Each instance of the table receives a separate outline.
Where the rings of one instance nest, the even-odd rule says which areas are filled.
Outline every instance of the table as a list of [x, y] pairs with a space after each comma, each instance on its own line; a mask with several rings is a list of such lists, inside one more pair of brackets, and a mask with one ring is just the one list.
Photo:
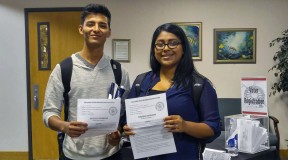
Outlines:
[[[276, 146], [271, 146], [270, 149], [253, 154], [251, 154], [239, 152], [239, 155], [236, 157], [232, 157], [231, 160], [280, 160], [279, 156], [276, 149]], [[215, 149], [220, 150], [225, 150], [225, 134], [223, 131], [220, 136], [211, 143], [207, 144], [206, 147], [207, 148]]]
[[[276, 149], [276, 146], [271, 146], [270, 149], [253, 154], [243, 153], [239, 152], [239, 155], [236, 157], [232, 157], [231, 160], [280, 160], [279, 156]], [[225, 150], [225, 134], [223, 131], [220, 136], [211, 143], [207, 144], [206, 147], [207, 148], [215, 149], [220, 150]], [[132, 149], [130, 146], [126, 146], [122, 148], [120, 152], [123, 158], [121, 159], [126, 160], [134, 160]]]

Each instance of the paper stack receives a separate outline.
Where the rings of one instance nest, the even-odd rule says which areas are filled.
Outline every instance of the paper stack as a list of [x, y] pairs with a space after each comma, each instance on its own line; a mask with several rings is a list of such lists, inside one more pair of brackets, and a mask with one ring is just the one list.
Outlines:
[[237, 119], [238, 140], [238, 147], [239, 151], [249, 153], [256, 153], [266, 149], [267, 147], [266, 143], [268, 143], [268, 133], [266, 128], [262, 127], [261, 126], [260, 122], [258, 120], [250, 119], [245, 119], [239, 118], [241, 119]]
[[212, 149], [208, 148], [205, 148], [203, 155], [203, 160], [231, 160], [231, 158], [230, 154], [226, 153], [225, 151]]

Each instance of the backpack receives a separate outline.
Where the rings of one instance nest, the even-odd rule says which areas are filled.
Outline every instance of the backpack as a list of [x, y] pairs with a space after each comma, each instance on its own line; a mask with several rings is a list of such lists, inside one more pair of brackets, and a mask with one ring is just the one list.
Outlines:
[[[69, 98], [68, 94], [71, 88], [70, 87], [71, 78], [72, 74], [73, 66], [72, 57], [68, 57], [65, 59], [60, 63], [61, 73], [62, 82], [64, 87], [63, 98], [64, 96], [64, 120], [66, 121], [68, 120], [69, 102]], [[118, 62], [112, 59], [110, 61], [111, 66], [113, 70], [115, 81], [118, 86], [120, 86], [122, 77], [121, 64]], [[58, 146], [59, 156], [59, 160], [64, 160], [65, 157], [63, 152], [63, 148], [62, 148], [65, 135], [65, 133], [59, 132], [58, 133]]]
[[[199, 104], [201, 95], [203, 90], [204, 82], [204, 77], [201, 77], [201, 76], [194, 73], [193, 74], [195, 78], [195, 81], [193, 83], [193, 91], [192, 89], [193, 95], [193, 102], [196, 107], [198, 114], [201, 122], [203, 119], [204, 118], [200, 116], [200, 108]], [[135, 88], [136, 96], [137, 98], [140, 94], [140, 87], [142, 83], [142, 82], [146, 76], [148, 72], [144, 73], [143, 73], [137, 76], [135, 80]], [[206, 145], [206, 143], [202, 142], [200, 142], [200, 145], [201, 153], [203, 153], [205, 149]]]

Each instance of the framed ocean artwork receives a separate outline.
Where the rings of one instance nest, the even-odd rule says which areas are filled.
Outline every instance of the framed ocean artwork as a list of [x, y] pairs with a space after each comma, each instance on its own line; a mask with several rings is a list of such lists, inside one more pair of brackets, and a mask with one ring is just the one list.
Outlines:
[[176, 22], [173, 24], [176, 24], [181, 27], [184, 31], [190, 44], [190, 47], [192, 52], [192, 56], [193, 60], [196, 60], [201, 61], [202, 59], [202, 22]]
[[256, 28], [224, 28], [220, 29], [214, 29], [214, 64], [221, 63], [256, 63]]

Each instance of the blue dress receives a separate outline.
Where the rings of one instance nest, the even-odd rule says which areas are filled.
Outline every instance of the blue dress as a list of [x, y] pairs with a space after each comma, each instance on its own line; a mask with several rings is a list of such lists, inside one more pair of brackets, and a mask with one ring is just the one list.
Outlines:
[[[206, 80], [205, 81], [202, 94], [200, 98], [199, 107], [201, 115], [203, 118], [202, 122], [208, 124], [214, 132], [214, 136], [207, 139], [199, 139], [188, 135], [184, 133], [173, 133], [174, 138], [177, 152], [173, 153], [150, 157], [151, 160], [195, 160], [200, 159], [201, 155], [200, 146], [200, 142], [204, 142], [207, 143], [211, 142], [219, 136], [221, 132], [219, 111], [218, 110], [218, 106], [217, 95], [215, 90], [211, 84]], [[166, 92], [168, 111], [168, 115], [180, 115], [184, 120], [189, 121], [196, 122], [200, 122], [200, 121], [197, 109], [193, 103], [193, 93], [191, 89], [186, 89], [179, 87], [174, 86], [169, 89]], [[149, 72], [144, 79], [141, 85], [139, 97], [153, 94], [152, 93], [151, 90], [153, 87], [160, 79], [159, 75]], [[135, 83], [132, 86], [129, 97], [128, 98], [136, 98]]]

